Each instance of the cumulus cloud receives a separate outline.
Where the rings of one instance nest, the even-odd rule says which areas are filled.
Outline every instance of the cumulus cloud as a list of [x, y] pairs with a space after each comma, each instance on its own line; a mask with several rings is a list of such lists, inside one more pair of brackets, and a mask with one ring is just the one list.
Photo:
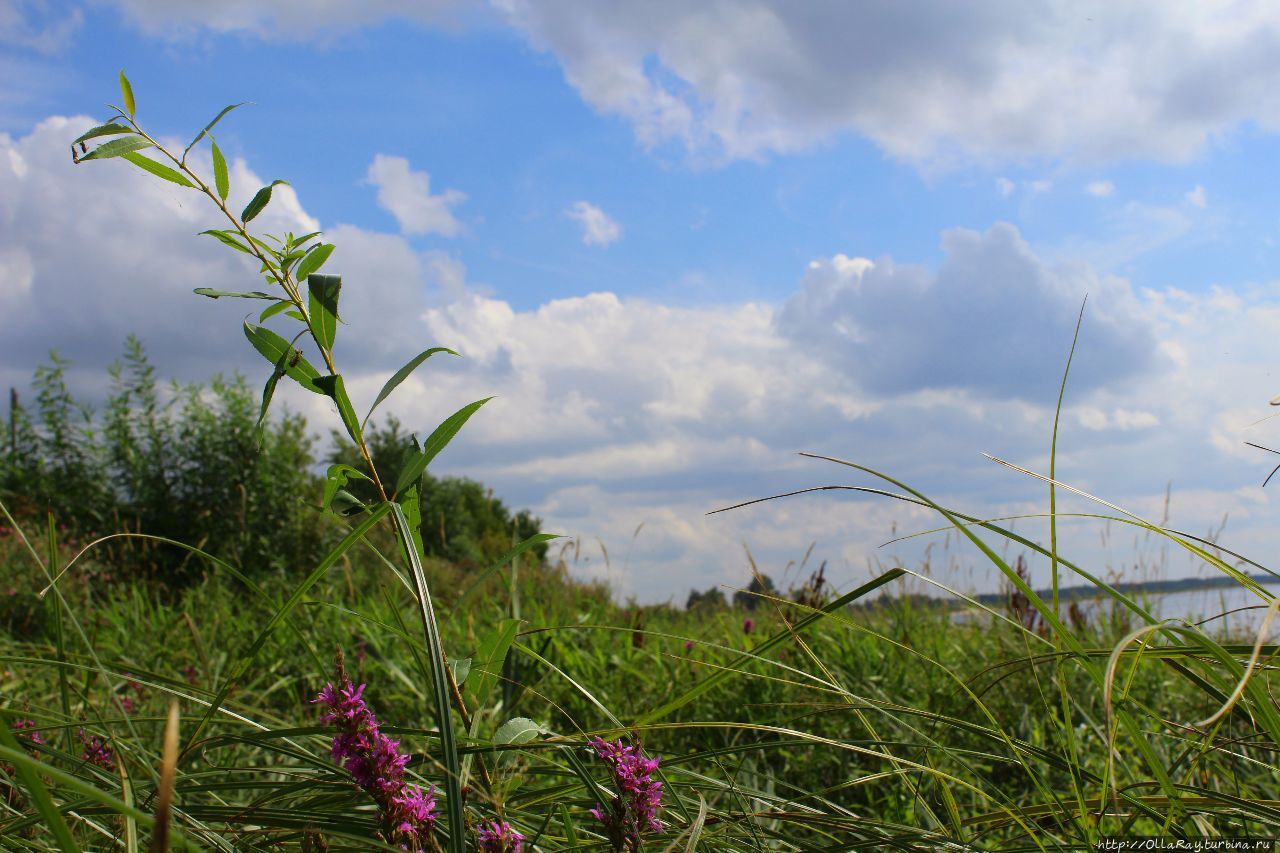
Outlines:
[[607, 246], [621, 237], [621, 226], [600, 208], [586, 201], [576, 201], [564, 214], [581, 225], [583, 243], [587, 245]]
[[1008, 197], [1013, 193], [1017, 186], [1015, 182], [1005, 177], [997, 177], [995, 182], [997, 190], [1001, 196]]
[[1099, 1], [1068, 4], [957, 4], [936, 0], [902, 4], [792, 3], [779, 0], [692, 4], [670, 0], [630, 4], [587, 5], [559, 0], [494, 0], [509, 21], [560, 62], [568, 82], [596, 109], [629, 119], [644, 144], [675, 143], [726, 158], [751, 158], [803, 149], [843, 132], [866, 135], [899, 159], [935, 163], [1048, 155], [1093, 161], [1135, 156], [1180, 161], [1192, 156], [1212, 139], [1250, 120], [1271, 132], [1280, 127], [1280, 91], [1270, 83], [1280, 71], [1280, 23], [1265, 0], [1234, 3], [1228, 14], [1218, 7], [1144, 0], [1119, 6]]
[[[97, 122], [83, 117], [45, 119], [24, 137], [0, 136], [0, 265], [7, 274], [5, 308], [0, 314], [0, 339], [5, 340], [5, 380], [22, 383], [51, 346], [86, 365], [100, 365], [116, 356], [127, 333], [143, 330], [179, 374], [190, 377], [197, 363], [208, 375], [219, 365], [209, 359], [210, 348], [230, 324], [233, 330], [247, 309], [194, 296], [191, 291], [200, 285], [225, 290], [230, 281], [254, 282], [256, 270], [245, 258], [196, 233], [207, 228], [222, 227], [211, 207], [199, 204], [193, 192], [155, 179], [122, 160], [72, 164], [68, 142]], [[281, 185], [257, 223], [270, 233], [313, 231], [318, 223], [303, 211], [292, 188]], [[264, 182], [239, 159], [231, 164], [232, 206], [244, 205]]]
[[465, 193], [451, 188], [434, 196], [430, 190], [429, 173], [411, 170], [407, 158], [377, 154], [367, 170], [367, 180], [378, 188], [378, 204], [394, 216], [403, 232], [409, 234], [437, 234], [448, 237], [455, 236], [462, 230], [461, 223], [454, 217], [452, 208], [466, 199]]
[[840, 255], [812, 262], [798, 293], [789, 299], [777, 319], [779, 333], [838, 367], [867, 389], [880, 394], [954, 388], [995, 396], [1028, 396], [1039, 399], [1055, 393], [1081, 301], [1088, 292], [1093, 303], [1082, 349], [1072, 368], [1076, 387], [1090, 388], [1138, 373], [1149, 366], [1155, 354], [1156, 341], [1127, 282], [1114, 278], [1100, 278], [1088, 267], [1046, 264], [1034, 255], [1013, 225], [997, 224], [983, 234], [959, 228], [944, 232], [942, 244], [946, 259], [936, 272], [884, 258], [877, 261]]
[[220, 33], [243, 33], [265, 38], [282, 39], [306, 39], [321, 33], [332, 33], [376, 24], [389, 19], [401, 19], [421, 22], [450, 24], [456, 21], [469, 5], [465, 0], [312, 0], [223, 0], [214, 4], [197, 0], [116, 0], [117, 4], [132, 23], [145, 32], [166, 37], [189, 35], [204, 30]]
[[1194, 188], [1186, 193], [1184, 197], [1186, 201], [1194, 207], [1203, 208], [1207, 207], [1207, 195], [1204, 187], [1197, 184]]
[[79, 9], [50, 9], [47, 4], [36, 0], [0, 0], [0, 45], [48, 55], [58, 54], [65, 50], [83, 25], [83, 12]]
[[[1225, 544], [1255, 555], [1274, 547], [1268, 494], [1254, 488], [1267, 469], [1242, 442], [1274, 443], [1267, 434], [1274, 340], [1280, 337], [1280, 285], [1197, 296], [1171, 290], [1133, 292], [1125, 283], [1041, 261], [1010, 226], [944, 234], [946, 258], [936, 270], [837, 253], [797, 272], [798, 290], [787, 302], [681, 307], [600, 292], [520, 309], [470, 283], [460, 258], [416, 251], [404, 237], [336, 224], [326, 234], [339, 247], [327, 269], [347, 277], [338, 352], [356, 407], [367, 404], [393, 370], [428, 345], [452, 346], [465, 358], [435, 358], [407, 380], [386, 406], [421, 436], [463, 404], [497, 393], [433, 465], [435, 473], [470, 475], [494, 487], [509, 505], [532, 508], [550, 531], [604, 542], [612, 555], [578, 567], [648, 601], [748, 579], [743, 544], [775, 579], [815, 541], [815, 560], [829, 559], [828, 576], [845, 587], [864, 578], [868, 560], [915, 559], [914, 544], [876, 550], [891, 535], [936, 525], [922, 510], [834, 491], [710, 516], [709, 509], [815, 484], [878, 483], [847, 468], [797, 458], [797, 449], [827, 453], [890, 472], [948, 505], [986, 515], [1043, 510], [1043, 486], [983, 461], [981, 450], [1044, 471], [1053, 399], [1082, 290], [1091, 294], [1060, 436], [1059, 475], [1081, 487], [1158, 518], [1165, 484], [1176, 476], [1171, 523], [1201, 531], [1232, 512]], [[121, 162], [70, 164], [66, 146], [91, 120], [52, 118], [22, 137], [0, 136], [0, 339], [5, 342], [0, 381], [22, 387], [50, 346], [79, 360], [74, 384], [100, 394], [103, 369], [129, 331], [141, 334], [162, 374], [197, 380], [238, 366], [259, 381], [268, 368], [237, 334], [245, 305], [194, 297], [192, 287], [257, 283], [252, 264], [195, 233], [218, 223], [189, 191], [160, 182]], [[291, 190], [282, 187], [260, 220], [263, 230], [309, 230], [318, 225]], [[318, 431], [335, 422], [326, 400], [308, 394], [297, 402]], [[239, 160], [231, 168], [237, 206], [263, 182]], [[633, 532], [646, 525], [625, 557]]]
[[1087, 183], [1085, 190], [1088, 194], [1100, 198], [1104, 198], [1109, 197], [1115, 193], [1115, 186], [1113, 182], [1109, 180], [1098, 180]]

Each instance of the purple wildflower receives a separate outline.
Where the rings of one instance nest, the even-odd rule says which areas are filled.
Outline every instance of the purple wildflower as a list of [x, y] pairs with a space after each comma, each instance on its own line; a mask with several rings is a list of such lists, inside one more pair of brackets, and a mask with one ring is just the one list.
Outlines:
[[81, 756], [81, 760], [99, 767], [108, 771], [115, 771], [113, 751], [98, 735], [88, 735], [84, 729], [79, 728], [76, 735], [84, 747]]
[[36, 728], [36, 723], [30, 719], [18, 719], [13, 722], [12, 727], [16, 736], [19, 741], [25, 740], [32, 744], [43, 744], [44, 740], [41, 734]]
[[494, 820], [481, 824], [476, 831], [479, 853], [522, 853], [524, 837], [516, 831], [505, 821]]
[[743, 633], [748, 635], [752, 633], [755, 627], [755, 623], [754, 620], [748, 617], [743, 621]]
[[354, 686], [344, 671], [339, 657], [337, 684], [327, 683], [312, 703], [324, 705], [320, 720], [337, 728], [332, 744], [332, 759], [349, 772], [357, 785], [373, 797], [379, 808], [381, 834], [389, 843], [396, 843], [406, 850], [436, 849], [432, 835], [438, 815], [433, 786], [424, 793], [420, 786], [405, 783], [404, 772], [409, 756], [399, 751], [400, 742], [381, 733], [375, 716], [363, 698], [365, 684]]
[[692, 640], [686, 640], [684, 644], [684, 648], [687, 653], [693, 651], [695, 645]]
[[605, 831], [616, 851], [634, 853], [640, 849], [640, 837], [648, 832], [662, 832], [663, 824], [657, 818], [663, 785], [651, 777], [658, 767], [660, 758], [645, 758], [639, 745], [624, 745], [621, 741], [609, 742], [597, 737], [589, 740], [598, 757], [610, 767], [618, 793], [608, 805], [598, 804], [590, 813], [604, 825]]

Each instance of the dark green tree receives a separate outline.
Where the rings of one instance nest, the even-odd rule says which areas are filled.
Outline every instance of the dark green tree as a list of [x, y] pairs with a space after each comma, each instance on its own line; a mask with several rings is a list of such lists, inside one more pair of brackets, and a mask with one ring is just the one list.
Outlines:
[[[421, 533], [425, 552], [464, 566], [485, 567], [510, 549], [514, 543], [540, 532], [541, 521], [525, 509], [513, 514], [504, 503], [475, 479], [448, 476], [437, 478], [425, 472], [419, 483], [422, 520]], [[365, 436], [381, 481], [394, 483], [402, 465], [414, 451], [414, 439], [394, 416], [388, 416], [382, 425], [372, 425]], [[327, 460], [332, 464], [343, 463], [362, 470], [364, 466], [353, 443], [334, 430], [332, 434], [333, 444]], [[348, 483], [348, 491], [367, 502], [375, 497], [371, 484], [356, 481]], [[540, 563], [545, 559], [548, 544], [540, 543], [529, 550]]]

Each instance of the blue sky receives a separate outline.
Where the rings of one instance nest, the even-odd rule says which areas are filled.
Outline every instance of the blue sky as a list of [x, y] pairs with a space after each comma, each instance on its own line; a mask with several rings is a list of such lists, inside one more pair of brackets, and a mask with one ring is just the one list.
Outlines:
[[[1280, 26], [1262, 3], [1194, 4], [895, 4], [446, 2], [0, 1], [0, 223], [0, 379], [22, 388], [51, 347], [76, 358], [78, 384], [91, 390], [129, 332], [139, 333], [163, 372], [193, 381], [227, 369], [262, 373], [236, 330], [241, 309], [191, 297], [191, 287], [250, 285], [254, 272], [193, 235], [215, 222], [200, 201], [115, 163], [71, 167], [64, 146], [117, 99], [116, 72], [127, 69], [147, 129], [184, 142], [226, 103], [251, 100], [216, 130], [240, 197], [275, 177], [292, 182], [262, 219], [265, 230], [319, 225], [339, 247], [329, 266], [346, 280], [348, 386], [368, 397], [404, 359], [428, 345], [454, 346], [467, 360], [428, 368], [389, 407], [417, 431], [474, 398], [499, 394], [438, 463], [436, 472], [472, 475], [543, 518], [547, 529], [593, 543], [577, 569], [644, 600], [683, 599], [688, 587], [746, 583], [745, 547], [776, 577], [811, 544], [841, 587], [864, 579], [869, 561], [914, 563], [925, 541], [877, 549], [891, 534], [933, 526], [921, 512], [831, 493], [706, 517], [715, 507], [804, 486], [872, 480], [794, 455], [802, 449], [876, 466], [978, 516], [1042, 511], [1045, 487], [984, 460], [983, 450], [1044, 471], [1055, 393], [1081, 298], [1090, 296], [1063, 425], [1059, 472], [1066, 480], [1157, 520], [1171, 480], [1170, 524], [1202, 534], [1229, 516], [1224, 541], [1254, 555], [1273, 547], [1266, 458], [1242, 442], [1271, 443], [1275, 359]], [[1071, 542], [1095, 569], [1133, 564], [1138, 549], [1101, 541], [1084, 525]], [[292, 399], [321, 430], [331, 416], [312, 400]], [[990, 589], [989, 572], [957, 571], [960, 586]], [[1165, 574], [1200, 571], [1176, 559]], [[957, 567], [975, 563], [952, 545]]]

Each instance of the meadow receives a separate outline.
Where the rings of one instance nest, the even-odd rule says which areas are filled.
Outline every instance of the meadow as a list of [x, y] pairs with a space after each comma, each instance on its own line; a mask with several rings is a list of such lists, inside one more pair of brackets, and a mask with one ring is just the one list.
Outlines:
[[[66, 391], [56, 359], [36, 377], [37, 407], [13, 411], [0, 517], [0, 789], [0, 845], [6, 850], [977, 850], [1086, 850], [1111, 837], [1280, 837], [1275, 645], [1153, 615], [1144, 602], [1107, 584], [1105, 568], [1078, 565], [1057, 550], [1058, 494], [1072, 488], [1045, 474], [1047, 545], [1016, 533], [1009, 524], [940, 505], [887, 472], [826, 456], [829, 466], [880, 484], [850, 489], [931, 509], [958, 549], [1003, 579], [1007, 598], [970, 621], [897, 592], [921, 567], [880, 565], [864, 585], [834, 592], [798, 553], [793, 588], [775, 589], [745, 556], [742, 590], [693, 594], [686, 608], [615, 602], [607, 588], [574, 579], [583, 543], [546, 533], [528, 512], [512, 513], [477, 484], [431, 476], [430, 465], [487, 399], [465, 406], [421, 440], [372, 415], [414, 370], [430, 371], [453, 355], [446, 340], [406, 361], [363, 415], [348, 397], [332, 353], [335, 336], [363, 333], [339, 324], [342, 278], [320, 272], [332, 248], [316, 235], [258, 235], [251, 223], [270, 202], [273, 183], [240, 211], [228, 209], [228, 168], [212, 134], [225, 109], [181, 152], [166, 150], [138, 123], [133, 92], [123, 75], [118, 114], [72, 144], [90, 182], [95, 168], [138, 168], [202, 197], [227, 223], [206, 235], [253, 259], [266, 291], [196, 292], [205, 298], [242, 299], [257, 314], [241, 331], [263, 360], [262, 394], [235, 377], [163, 394], [138, 342], [129, 342], [104, 411], [92, 415]], [[1250, 574], [1268, 568], [1099, 500], [1095, 523], [1130, 527], [1189, 555], [1253, 592], [1269, 623], [1278, 605]], [[322, 476], [301, 420], [270, 405], [280, 381], [328, 398], [339, 417]], [[1097, 585], [1103, 604], [1069, 607], [1056, 593], [1069, 580]], [[1054, 586], [1042, 597], [1012, 553], [1049, 564]], [[198, 175], [186, 153], [208, 143], [213, 176]]]

